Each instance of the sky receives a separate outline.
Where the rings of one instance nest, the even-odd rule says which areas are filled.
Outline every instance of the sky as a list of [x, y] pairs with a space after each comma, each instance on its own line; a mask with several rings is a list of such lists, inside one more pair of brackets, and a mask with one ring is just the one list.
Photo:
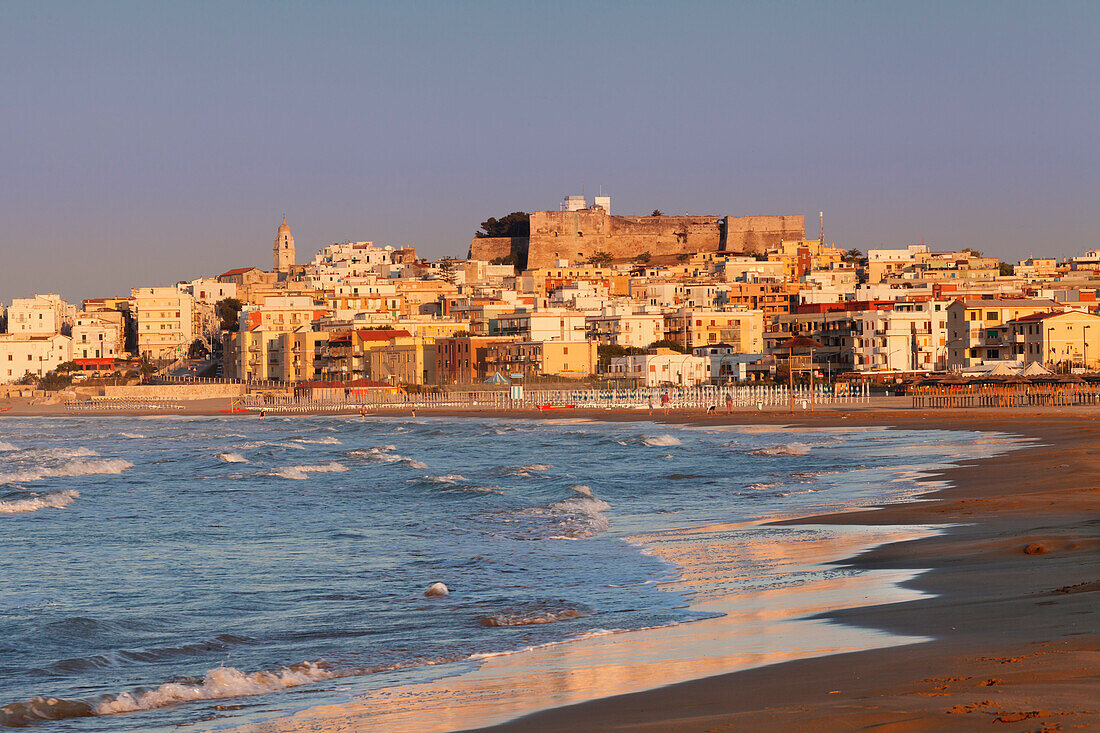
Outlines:
[[0, 3], [0, 303], [39, 292], [59, 292], [69, 300], [127, 293], [131, 287], [172, 283], [251, 264], [270, 269], [276, 228], [285, 213], [302, 263], [325, 244], [348, 240], [415, 246], [424, 257], [464, 256], [481, 220], [516, 210], [555, 210], [567, 194], [610, 194], [614, 214], [805, 214], [811, 237], [824, 210], [827, 239], [847, 248], [898, 247], [923, 240], [935, 249], [975, 248], [1010, 261], [1034, 255], [1070, 255], [1100, 245], [1100, 83], [1100, 4], [1084, 2], [517, 2], [27, 2]]

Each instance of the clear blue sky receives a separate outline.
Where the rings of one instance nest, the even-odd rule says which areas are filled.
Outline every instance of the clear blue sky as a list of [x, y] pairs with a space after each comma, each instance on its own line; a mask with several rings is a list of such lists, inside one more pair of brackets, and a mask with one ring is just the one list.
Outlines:
[[284, 211], [296, 238], [299, 262], [327, 243], [347, 239], [414, 245], [426, 256], [463, 255], [480, 220], [515, 210], [554, 209], [564, 195], [603, 187], [617, 213], [804, 213], [813, 231], [818, 210], [825, 210], [827, 237], [847, 247], [899, 246], [922, 239], [939, 248], [972, 246], [1007, 259], [1034, 254], [1068, 254], [1099, 245], [1100, 224], [1100, 4], [1093, 2], [576, 3], [558, 2], [312, 2], [308, 3], [10, 2], [0, 5], [0, 299], [57, 290], [71, 299], [127, 292], [131, 285], [165, 284], [242, 265], [270, 266], [274, 233]]

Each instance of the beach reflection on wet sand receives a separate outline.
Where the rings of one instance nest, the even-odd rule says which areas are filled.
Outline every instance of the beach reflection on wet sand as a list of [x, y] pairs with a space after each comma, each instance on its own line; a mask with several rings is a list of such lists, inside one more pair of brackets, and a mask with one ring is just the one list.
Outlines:
[[817, 616], [838, 609], [902, 602], [925, 596], [902, 585], [921, 571], [859, 570], [829, 564], [884, 544], [920, 538], [939, 531], [933, 526], [852, 526], [736, 524], [656, 532], [637, 536], [633, 541], [681, 568], [680, 577], [664, 586], [692, 592], [692, 610], [719, 615], [696, 622], [648, 630], [605, 634], [486, 659], [477, 670], [429, 683], [392, 687], [368, 693], [347, 704], [313, 707], [290, 717], [239, 727], [242, 733], [296, 733], [300, 731], [450, 731], [496, 724], [532, 712], [802, 658], [916, 643], [928, 640], [843, 625]]

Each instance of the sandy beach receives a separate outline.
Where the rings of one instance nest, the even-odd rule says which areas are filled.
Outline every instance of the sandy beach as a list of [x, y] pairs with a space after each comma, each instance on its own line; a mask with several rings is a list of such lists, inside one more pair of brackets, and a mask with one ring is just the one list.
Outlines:
[[[946, 484], [918, 502], [783, 522], [784, 532], [804, 527], [816, 534], [785, 562], [868, 571], [824, 580], [777, 615], [765, 593], [732, 605], [721, 593], [699, 602], [721, 616], [678, 627], [591, 638], [485, 661], [477, 671], [439, 683], [436, 694], [397, 688], [347, 704], [304, 710], [294, 716], [247, 728], [251, 731], [365, 731], [401, 727], [431, 710], [434, 730], [470, 729], [470, 720], [499, 723], [489, 730], [527, 731], [628, 730], [648, 731], [833, 730], [1085, 730], [1100, 727], [1096, 592], [1100, 591], [1096, 473], [1099, 411], [1080, 408], [1033, 410], [885, 410], [873, 405], [865, 410], [823, 410], [813, 415], [772, 412], [710, 416], [682, 413], [651, 417], [644, 412], [586, 412], [560, 416], [618, 420], [653, 420], [702, 425], [768, 423], [813, 427], [878, 426], [974, 430], [1013, 434], [1035, 442], [1001, 457], [963, 463], [929, 478]], [[705, 553], [737, 550], [712, 526], [705, 535], [636, 538], [685, 570], [679, 582], [710, 586], [718, 580], [705, 574]], [[515, 694], [515, 679], [530, 675], [526, 705], [539, 711], [514, 720], [497, 719], [500, 698]], [[799, 660], [768, 653], [768, 634], [798, 634]], [[757, 638], [752, 659], [722, 646], [747, 628]], [[193, 405], [190, 414], [215, 413], [218, 406]], [[469, 708], [470, 694], [481, 695], [483, 710]], [[870, 605], [850, 601], [860, 597], [862, 582]], [[461, 710], [452, 705], [456, 691], [466, 702]], [[44, 414], [33, 408], [5, 413]]]

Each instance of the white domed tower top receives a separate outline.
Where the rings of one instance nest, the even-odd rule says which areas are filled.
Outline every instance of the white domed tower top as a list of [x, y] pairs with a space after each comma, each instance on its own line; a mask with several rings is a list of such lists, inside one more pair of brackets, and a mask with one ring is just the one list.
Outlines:
[[274, 267], [276, 272], [288, 273], [295, 262], [295, 250], [294, 239], [286, 222], [284, 217], [278, 229], [273, 252], [274, 254]]

